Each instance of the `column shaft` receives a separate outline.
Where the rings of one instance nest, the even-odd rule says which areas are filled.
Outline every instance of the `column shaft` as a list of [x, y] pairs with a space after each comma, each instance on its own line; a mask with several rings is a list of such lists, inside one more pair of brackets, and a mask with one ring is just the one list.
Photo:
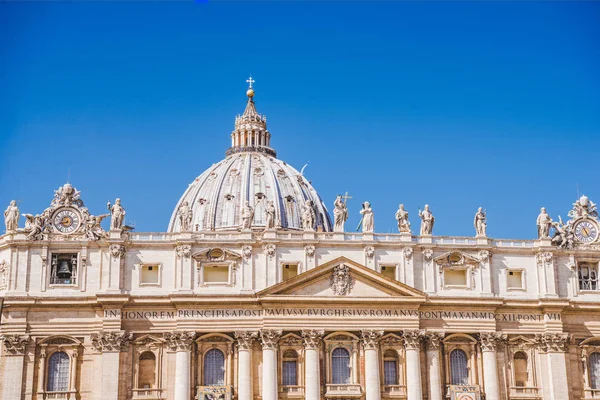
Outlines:
[[189, 350], [182, 350], [176, 352], [175, 382], [174, 400], [190, 400], [190, 359], [191, 355]]
[[499, 392], [499, 387], [497, 367], [496, 352], [495, 350], [482, 350], [483, 362], [484, 388], [486, 400], [499, 400], [500, 397]]
[[381, 396], [380, 373], [379, 368], [378, 351], [374, 348], [364, 350], [365, 358], [365, 382], [366, 400], [380, 400]]
[[263, 348], [263, 396], [263, 400], [277, 400], [278, 396], [277, 371], [277, 353], [276, 349], [272, 348]]
[[319, 358], [318, 349], [314, 348], [306, 348], [305, 351], [306, 379], [305, 377], [305, 400], [320, 400], [320, 373]]
[[422, 388], [421, 377], [420, 358], [420, 354], [419, 348], [406, 348], [407, 376], [407, 400], [422, 400]]
[[440, 365], [440, 357], [438, 349], [428, 349], [426, 353], [428, 370], [429, 384], [429, 400], [442, 400], [441, 372]]
[[252, 400], [253, 396], [252, 395], [251, 367], [251, 356], [250, 349], [244, 349], [240, 348], [238, 352], [238, 400]]

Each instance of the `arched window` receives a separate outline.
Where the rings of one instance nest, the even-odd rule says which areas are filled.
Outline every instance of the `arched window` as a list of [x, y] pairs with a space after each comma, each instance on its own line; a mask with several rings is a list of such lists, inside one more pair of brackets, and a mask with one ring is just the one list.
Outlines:
[[332, 353], [332, 384], [346, 384], [350, 383], [350, 355], [347, 349], [341, 348], [335, 348]]
[[594, 352], [589, 357], [590, 379], [591, 389], [600, 389], [600, 352]]
[[297, 373], [298, 355], [296, 351], [292, 350], [288, 350], [283, 353], [282, 368], [282, 386], [294, 386], [298, 385]]
[[49, 392], [61, 392], [69, 390], [69, 369], [70, 361], [69, 356], [64, 352], [61, 351], [53, 353], [49, 358], [48, 363], [47, 388], [45, 389]]
[[211, 349], [205, 354], [204, 359], [204, 386], [224, 386], [224, 356], [223, 352], [217, 349]]
[[138, 381], [138, 388], [142, 389], [146, 389], [155, 388], [156, 368], [156, 358], [153, 352], [149, 351], [140, 354], [138, 368], [139, 366]]
[[387, 350], [384, 354], [384, 385], [398, 385], [398, 357], [396, 352], [392, 350]]
[[520, 352], [515, 353], [513, 358], [514, 370], [515, 386], [519, 387], [523, 387], [527, 386], [528, 377], [527, 368], [527, 357], [524, 352], [518, 351]]
[[468, 385], [468, 370], [467, 357], [465, 351], [458, 349], [454, 349], [450, 354], [451, 384], [456, 385]]

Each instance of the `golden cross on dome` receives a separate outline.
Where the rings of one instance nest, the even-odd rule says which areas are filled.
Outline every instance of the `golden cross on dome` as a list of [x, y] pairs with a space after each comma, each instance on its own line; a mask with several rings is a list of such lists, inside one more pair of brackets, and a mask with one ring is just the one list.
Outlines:
[[246, 80], [247, 83], [249, 83], [249, 89], [252, 89], [252, 84], [256, 81], [252, 79], [251, 74], [249, 78], [249, 79]]

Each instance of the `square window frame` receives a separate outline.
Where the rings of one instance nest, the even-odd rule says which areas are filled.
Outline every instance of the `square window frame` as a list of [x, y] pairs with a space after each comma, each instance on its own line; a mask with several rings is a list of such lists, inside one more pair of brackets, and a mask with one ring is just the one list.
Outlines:
[[399, 281], [398, 276], [400, 265], [396, 263], [379, 263], [378, 268], [378, 272], [382, 275], [384, 276], [382, 270], [383, 272], [383, 268], [392, 267], [395, 269], [394, 274], [394, 281]]
[[[462, 265], [460, 266], [446, 266], [442, 269], [443, 281], [443, 288], [449, 290], [457, 289], [462, 290], [472, 290], [473, 288], [471, 284], [472, 279], [470, 279], [470, 276], [473, 271], [473, 268], [467, 265]], [[446, 279], [446, 271], [464, 271], [465, 275], [466, 285], [451, 285], [447, 284]]]
[[[140, 288], [147, 287], [162, 287], [162, 279], [163, 263], [158, 262], [156, 263], [143, 263], [137, 264], [138, 274], [138, 285]], [[142, 274], [143, 268], [150, 266], [158, 266], [158, 283], [144, 283], [142, 280]]]
[[[235, 286], [235, 280], [234, 275], [236, 271], [235, 265], [234, 261], [227, 261], [223, 262], [199, 262], [196, 269], [198, 274], [197, 279], [197, 283], [198, 287], [231, 287]], [[212, 267], [228, 267], [228, 278], [227, 282], [212, 282], [208, 283], [204, 281], [204, 276], [205, 268]]]
[[296, 265], [297, 267], [297, 276], [303, 273], [303, 265], [301, 261], [289, 260], [287, 261], [280, 261], [279, 264], [278, 279], [278, 283], [284, 282], [283, 275], [284, 266], [287, 265]]
[[[506, 271], [506, 290], [507, 292], [514, 291], [525, 291], [527, 290], [526, 279], [526, 269], [524, 268], [518, 267], [520, 268], [507, 268]], [[510, 272], [521, 272], [521, 287], [513, 287], [509, 286], [509, 276]]]

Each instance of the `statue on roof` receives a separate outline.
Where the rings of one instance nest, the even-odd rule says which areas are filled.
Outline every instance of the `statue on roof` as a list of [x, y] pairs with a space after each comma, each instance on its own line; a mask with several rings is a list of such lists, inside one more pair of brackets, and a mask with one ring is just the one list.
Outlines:
[[342, 199], [342, 195], [338, 195], [334, 203], [334, 208], [333, 212], [334, 216], [334, 232], [344, 232], [344, 225], [348, 217], [348, 212], [346, 204]]
[[106, 236], [106, 232], [104, 230], [101, 225], [102, 220], [107, 217], [112, 215], [108, 213], [97, 216], [91, 215], [90, 216], [88, 212], [84, 220], [84, 230], [86, 235], [89, 240], [94, 241], [100, 240]]
[[12, 232], [17, 231], [20, 213], [16, 200], [12, 200], [7, 208], [4, 213], [6, 232]]
[[476, 236], [479, 237], [486, 237], [487, 235], [486, 231], [487, 227], [487, 221], [486, 212], [482, 211], [482, 207], [479, 207], [475, 215], [474, 220], [474, 225], [476, 232]]
[[360, 213], [362, 216], [361, 222], [362, 224], [362, 233], [370, 233], [374, 232], [374, 214], [370, 204], [368, 201], [363, 203]]
[[178, 210], [178, 216], [180, 224], [181, 230], [183, 232], [192, 231], [192, 219], [193, 221], [192, 211], [189, 205], [188, 201], [184, 201], [181, 205]]
[[420, 233], [421, 236], [426, 235], [432, 235], [433, 228], [434, 226], [435, 218], [430, 210], [429, 205], [425, 204], [423, 212], [419, 208], [419, 216], [422, 220], [421, 224]]
[[550, 229], [552, 225], [552, 220], [547, 212], [545, 207], [542, 207], [536, 221], [538, 229], [538, 239], [545, 239], [549, 238]]
[[567, 249], [572, 249], [574, 245], [574, 241], [573, 220], [570, 220], [565, 224], [559, 215], [559, 222], [552, 222], [552, 226], [555, 228], [555, 232], [552, 238], [551, 243], [559, 247]]
[[124, 219], [125, 213], [126, 215], [125, 209], [121, 206], [121, 202], [120, 198], [117, 198], [114, 205], [111, 206], [110, 200], [107, 204], [107, 207], [110, 212], [111, 216], [111, 220], [110, 227], [111, 230], [119, 230], [123, 228]]
[[408, 211], [406, 211], [403, 204], [400, 204], [398, 209], [395, 214], [395, 219], [396, 217], [399, 232], [404, 233], [411, 233], [411, 225], [408, 219]]

